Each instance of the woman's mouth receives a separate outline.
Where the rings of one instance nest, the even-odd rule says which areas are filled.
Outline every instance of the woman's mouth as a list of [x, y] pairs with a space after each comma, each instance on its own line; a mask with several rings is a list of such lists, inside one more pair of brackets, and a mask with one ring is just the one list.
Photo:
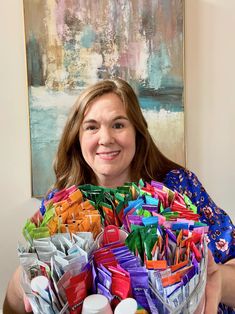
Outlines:
[[114, 159], [115, 157], [119, 155], [120, 151], [120, 150], [116, 151], [106, 152], [100, 152], [95, 154], [98, 155], [101, 159], [110, 160]]

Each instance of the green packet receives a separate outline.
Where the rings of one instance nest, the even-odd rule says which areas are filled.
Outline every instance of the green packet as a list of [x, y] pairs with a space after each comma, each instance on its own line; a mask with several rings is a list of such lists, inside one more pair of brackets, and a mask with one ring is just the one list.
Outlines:
[[157, 231], [157, 227], [151, 227], [139, 226], [135, 228], [134, 228], [130, 234], [128, 236], [125, 241], [125, 243], [128, 247], [136, 256], [138, 253], [142, 261], [144, 261], [146, 256], [148, 260], [152, 260], [152, 250], [158, 238]]

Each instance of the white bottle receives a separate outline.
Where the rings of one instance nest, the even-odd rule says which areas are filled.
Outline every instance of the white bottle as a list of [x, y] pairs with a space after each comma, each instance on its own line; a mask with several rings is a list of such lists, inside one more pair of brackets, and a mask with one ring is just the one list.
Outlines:
[[132, 298], [126, 298], [119, 303], [115, 309], [114, 314], [124, 314], [122, 313], [135, 314], [138, 306], [136, 300]]
[[111, 307], [108, 300], [105, 296], [98, 294], [92, 294], [94, 295], [90, 295], [84, 299], [82, 311], [82, 314], [113, 314]]

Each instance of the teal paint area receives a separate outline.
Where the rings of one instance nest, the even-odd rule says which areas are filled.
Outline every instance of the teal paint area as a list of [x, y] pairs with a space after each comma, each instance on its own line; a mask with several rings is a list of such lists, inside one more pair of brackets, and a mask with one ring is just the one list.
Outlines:
[[166, 95], [168, 96], [159, 96], [158, 98], [149, 96], [145, 96], [139, 97], [140, 104], [142, 109], [151, 110], [158, 112], [159, 111], [164, 110], [168, 112], [182, 112], [183, 110], [183, 106], [182, 101], [179, 96], [171, 95], [173, 96]]
[[96, 38], [96, 34], [95, 33], [91, 27], [91, 25], [90, 27], [89, 25], [85, 27], [83, 31], [83, 34], [81, 38], [81, 46], [85, 48], [91, 48], [93, 45]]

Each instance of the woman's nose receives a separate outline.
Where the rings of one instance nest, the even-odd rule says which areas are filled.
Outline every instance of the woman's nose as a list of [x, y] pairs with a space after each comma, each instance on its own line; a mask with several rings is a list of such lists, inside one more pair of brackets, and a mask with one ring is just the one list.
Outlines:
[[108, 128], [104, 127], [101, 127], [99, 131], [99, 145], [105, 145], [109, 144], [114, 143], [114, 139], [112, 130]]

